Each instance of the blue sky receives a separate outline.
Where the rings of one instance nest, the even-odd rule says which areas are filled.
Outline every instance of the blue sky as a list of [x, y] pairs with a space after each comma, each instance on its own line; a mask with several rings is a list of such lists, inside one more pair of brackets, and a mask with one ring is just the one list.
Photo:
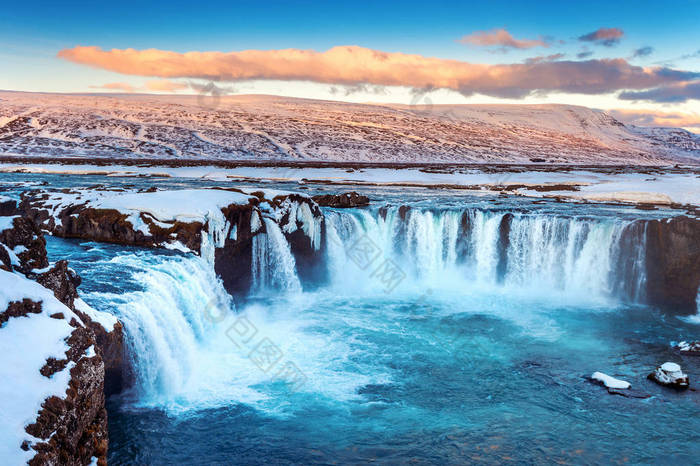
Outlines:
[[[161, 5], [127, 1], [112, 4], [87, 2], [53, 2], [35, 1], [6, 4], [0, 14], [0, 89], [61, 92], [89, 92], [106, 91], [99, 86], [120, 83], [142, 92], [148, 79], [164, 79], [160, 76], [119, 73], [102, 67], [56, 57], [59, 51], [80, 46], [94, 46], [103, 49], [153, 49], [182, 53], [193, 51], [236, 52], [246, 50], [302, 49], [324, 52], [334, 47], [350, 45], [381, 52], [411, 54], [478, 64], [518, 64], [531, 57], [548, 56], [557, 62], [621, 58], [634, 67], [662, 66], [688, 72], [700, 72], [700, 1], [642, 2], [485, 2], [456, 4], [452, 2], [357, 2], [341, 4], [334, 2], [209, 2], [202, 4], [176, 1]], [[696, 91], [684, 89], [684, 99], [660, 97], [668, 94], [667, 86], [694, 85], [693, 76], [674, 82], [655, 83], [654, 98], [635, 100], [617, 98], [624, 88], [581, 94], [565, 89], [540, 90], [515, 98], [451, 90], [437, 90], [430, 94], [431, 101], [460, 103], [485, 101], [578, 103], [604, 108], [647, 109], [700, 114]], [[280, 93], [289, 95], [359, 101], [392, 101], [408, 104], [411, 98], [411, 85], [387, 86], [380, 79], [381, 93], [334, 86], [329, 82], [301, 82], [274, 75], [262, 79], [224, 80], [218, 85], [232, 87], [236, 92]], [[543, 40], [548, 47], [506, 48], [458, 42], [460, 38], [481, 31], [493, 31], [503, 29], [516, 40]], [[602, 28], [614, 28], [623, 32], [618, 42], [611, 46], [578, 40], [582, 36]], [[177, 76], [180, 83], [205, 82], [200, 76]], [[652, 53], [634, 57], [635, 51], [647, 47]], [[588, 51], [590, 55], [579, 58], [578, 54]], [[194, 92], [190, 87], [179, 92]], [[633, 92], [644, 91], [638, 85]]]

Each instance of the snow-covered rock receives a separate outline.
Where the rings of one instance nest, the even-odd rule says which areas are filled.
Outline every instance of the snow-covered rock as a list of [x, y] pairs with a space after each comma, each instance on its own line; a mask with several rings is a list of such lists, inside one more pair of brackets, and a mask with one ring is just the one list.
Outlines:
[[681, 341], [675, 347], [681, 354], [688, 355], [700, 356], [700, 341], [695, 341], [691, 342]]
[[597, 382], [610, 389], [628, 389], [632, 386], [630, 383], [619, 379], [614, 378], [608, 375], [601, 372], [594, 372], [591, 376], [592, 380]]
[[[107, 435], [106, 414], [104, 403], [104, 366], [101, 350], [95, 351], [95, 335], [88, 326], [93, 323], [73, 307], [78, 279], [67, 267], [65, 261], [59, 261], [55, 266], [36, 272], [25, 262], [40, 257], [46, 258], [43, 238], [33, 238], [24, 254], [16, 257], [18, 263], [2, 264], [0, 271], [0, 351], [3, 355], [3, 362], [0, 366], [0, 379], [6, 382], [0, 384], [0, 456], [6, 464], [85, 464], [90, 457], [98, 457], [102, 465], [106, 464]], [[13, 222], [13, 227], [2, 232], [1, 241], [17, 242], [33, 231], [27, 228], [27, 219], [21, 217]]]
[[128, 192], [122, 189], [89, 188], [69, 190], [36, 190], [23, 194], [22, 207], [23, 213], [46, 230], [57, 236], [148, 247], [161, 247], [197, 253], [214, 265], [227, 290], [234, 296], [242, 296], [249, 291], [251, 280], [252, 240], [256, 235], [267, 234], [266, 223], [268, 218], [279, 226], [294, 255], [299, 259], [296, 264], [299, 276], [310, 279], [322, 277], [324, 217], [320, 208], [310, 197], [294, 193], [271, 190], [221, 188]]
[[688, 375], [683, 373], [681, 367], [677, 363], [667, 362], [655, 369], [648, 377], [650, 379], [661, 385], [667, 386], [679, 389], [684, 389], [689, 387], [689, 379]]

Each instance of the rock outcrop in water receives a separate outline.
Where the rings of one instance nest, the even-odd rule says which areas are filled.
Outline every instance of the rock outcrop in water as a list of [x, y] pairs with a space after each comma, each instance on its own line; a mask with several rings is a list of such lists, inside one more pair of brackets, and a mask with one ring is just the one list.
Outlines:
[[700, 341], [696, 341], [692, 342], [681, 341], [675, 348], [683, 355], [696, 356], [700, 356]]
[[[318, 205], [308, 197], [297, 194], [274, 191], [260, 191], [246, 192], [236, 189], [223, 189], [129, 192], [101, 188], [97, 189], [30, 192], [23, 197], [21, 208], [25, 215], [56, 236], [147, 247], [163, 247], [192, 251], [213, 262], [216, 271], [230, 295], [241, 298], [249, 292], [254, 281], [253, 250], [255, 236], [269, 233], [268, 228], [276, 228], [285, 239], [294, 257], [296, 273], [303, 283], [318, 283], [325, 275], [324, 217]], [[272, 273], [275, 264], [270, 264], [261, 272]], [[353, 198], [358, 203], [363, 199]]]
[[678, 364], [671, 362], [667, 362], [656, 368], [653, 372], [648, 375], [648, 379], [649, 379], [661, 385], [682, 390], [689, 388], [689, 379], [688, 375], [683, 373], [681, 368]]
[[[7, 308], [0, 311], [0, 334], [6, 342], [15, 341], [4, 355], [16, 362], [6, 370], [24, 372], [36, 370], [38, 374], [15, 375], [14, 380], [31, 380], [39, 376], [46, 384], [55, 383], [56, 379], [66, 380], [66, 385], [44, 400], [39, 411], [34, 413], [19, 411], [26, 419], [35, 418], [32, 422], [23, 425], [23, 418], [14, 418], [9, 415], [2, 421], [19, 432], [24, 428], [26, 433], [24, 440], [17, 436], [17, 445], [9, 445], [10, 452], [16, 447], [18, 456], [28, 461], [30, 465], [87, 465], [95, 461], [105, 466], [108, 445], [107, 416], [105, 405], [105, 355], [114, 358], [114, 354], [124, 350], [121, 332], [107, 330], [77, 309], [79, 299], [77, 289], [81, 279], [68, 266], [66, 261], [59, 261], [49, 269], [44, 239], [37, 227], [26, 217], [13, 217], [11, 227], [0, 232], [0, 249], [7, 254], [0, 256], [4, 286], [9, 287], [0, 292], [0, 301], [7, 301]], [[50, 339], [52, 334], [65, 343], [65, 353], [51, 353], [40, 368], [19, 364], [42, 346], [42, 340]], [[37, 329], [18, 339], [14, 333], [17, 327], [26, 328], [27, 323]], [[3, 213], [17, 214], [16, 206], [3, 205]], [[13, 438], [2, 438], [3, 442], [12, 442]], [[84, 310], [94, 311], [81, 302]], [[17, 387], [21, 390], [31, 390], [31, 387]], [[111, 342], [111, 346], [103, 343], [105, 339]]]
[[647, 276], [646, 297], [649, 303], [671, 311], [686, 314], [694, 314], [697, 310], [696, 299], [700, 285], [700, 219], [681, 216], [669, 219], [646, 221], [646, 252]]

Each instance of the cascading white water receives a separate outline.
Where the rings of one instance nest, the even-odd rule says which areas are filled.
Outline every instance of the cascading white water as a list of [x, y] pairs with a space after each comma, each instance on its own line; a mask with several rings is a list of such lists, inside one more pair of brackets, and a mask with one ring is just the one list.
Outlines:
[[[333, 296], [339, 285], [348, 297], [382, 290], [382, 283], [372, 271], [384, 260], [391, 260], [407, 275], [399, 290], [418, 296], [428, 287], [473, 295], [480, 288], [514, 291], [535, 289], [546, 294], [557, 288], [578, 297], [610, 296], [624, 290], [631, 299], [639, 298], [644, 281], [644, 241], [624, 241], [623, 234], [629, 223], [610, 218], [571, 218], [519, 213], [515, 214], [477, 209], [428, 210], [388, 208], [385, 212], [366, 210], [326, 211], [326, 249]], [[269, 336], [285, 348], [285, 358], [317, 367], [334, 353], [328, 341], [319, 339], [314, 358], [309, 357], [309, 337], [293, 306], [282, 304], [269, 316], [267, 307], [245, 308], [238, 315], [208, 259], [194, 256], [154, 256], [149, 259], [129, 255], [116, 258], [141, 269], [147, 259], [147, 271], [135, 275], [143, 289], [106, 298], [125, 326], [136, 373], [137, 403], [175, 408], [240, 400], [259, 401], [266, 398], [253, 387], [270, 380], [270, 374], [255, 369], [248, 356], [253, 349], [231, 339], [231, 324], [242, 314], [256, 327], [256, 343]], [[274, 220], [261, 215], [259, 228], [266, 229], [252, 239], [252, 294], [282, 294], [292, 299], [304, 300], [294, 256], [280, 226]], [[361, 238], [373, 244], [373, 263], [365, 267], [350, 257]], [[342, 383], [350, 385], [358, 376], [354, 374]], [[213, 235], [209, 243], [216, 244], [221, 239]], [[330, 371], [328, 381], [337, 376]], [[615, 276], [622, 269], [625, 277]], [[625, 267], [616, 266], [624, 259]], [[507, 235], [502, 231], [507, 222]]]
[[[141, 284], [142, 290], [116, 295], [97, 293], [91, 297], [99, 301], [112, 303], [112, 310], [125, 327], [130, 354], [133, 360], [136, 388], [139, 400], [147, 404], [157, 404], [164, 400], [172, 400], [185, 393], [193, 381], [202, 349], [212, 336], [216, 320], [220, 315], [232, 312], [233, 306], [231, 299], [216, 276], [212, 266], [203, 258], [190, 255], [179, 257], [150, 257], [147, 271], [137, 273], [133, 278]], [[143, 257], [128, 255], [112, 259], [129, 267], [143, 267]]]
[[265, 233], [254, 236], [253, 240], [252, 263], [252, 281], [251, 292], [258, 293], [273, 290], [278, 293], [293, 292], [301, 292], [301, 285], [296, 270], [294, 257], [291, 252], [290, 247], [281, 230], [274, 220], [264, 217]]
[[[643, 240], [636, 240], [635, 244], [624, 244], [623, 233], [631, 223], [613, 218], [573, 218], [548, 215], [516, 213], [505, 219], [506, 213], [477, 209], [435, 211], [412, 209], [399, 215], [398, 208], [389, 208], [384, 216], [366, 211], [328, 212], [329, 237], [338, 239], [329, 244], [329, 253], [335, 264], [333, 273], [349, 274], [348, 267], [341, 264], [349, 257], [347, 249], [361, 237], [365, 237], [378, 246], [382, 254], [396, 262], [407, 275], [423, 282], [458, 286], [462, 284], [502, 285], [510, 288], [538, 290], [545, 293], [554, 290], [564, 291], [572, 296], [610, 297], [618, 293], [622, 299], [642, 301], [645, 276], [645, 252]], [[623, 269], [617, 264], [624, 258], [630, 264]], [[335, 282], [345, 283], [342, 277], [332, 277]], [[621, 286], [620, 282], [632, 281]]]

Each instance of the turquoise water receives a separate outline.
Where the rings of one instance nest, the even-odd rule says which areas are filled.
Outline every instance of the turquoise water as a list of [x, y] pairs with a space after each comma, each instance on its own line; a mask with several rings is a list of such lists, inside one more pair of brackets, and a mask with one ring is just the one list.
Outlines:
[[[50, 259], [67, 259], [83, 278], [80, 295], [95, 308], [115, 314], [124, 322], [136, 383], [130, 390], [109, 400], [110, 464], [359, 464], [570, 463], [693, 464], [700, 459], [700, 397], [696, 391], [675, 392], [646, 381], [646, 374], [665, 360], [680, 363], [694, 385], [700, 375], [700, 358], [682, 357], [672, 350], [672, 342], [700, 339], [699, 320], [682, 318], [645, 306], [638, 290], [645, 277], [635, 262], [620, 276], [621, 233], [632, 219], [666, 215], [619, 207], [542, 204], [525, 200], [425, 193], [418, 190], [371, 191], [374, 208], [349, 211], [326, 210], [329, 280], [314, 287], [298, 281], [284, 245], [271, 237], [259, 245], [269, 255], [256, 271], [259, 286], [247, 302], [234, 304], [204, 259], [175, 252], [48, 238]], [[595, 370], [629, 381], [635, 390], [651, 395], [644, 400], [614, 396], [586, 379]], [[506, 213], [514, 213], [507, 269], [499, 269], [496, 226]], [[378, 250], [378, 262], [366, 267], [351, 258], [352, 245], [367, 237]], [[403, 278], [391, 288], [376, 273], [376, 265], [387, 258], [398, 267]], [[53, 187], [94, 184], [97, 179], [47, 176], [30, 181], [48, 180]], [[200, 182], [162, 180], [162, 187], [199, 186]], [[414, 210], [402, 219], [397, 206], [410, 203]], [[463, 215], [468, 215], [469, 232], [460, 231]], [[4, 189], [16, 193], [11, 174]], [[132, 180], [110, 180], [111, 184], [147, 182]], [[378, 206], [393, 205], [380, 213]]]
[[[694, 381], [700, 374], [699, 361], [674, 355], [669, 343], [698, 334], [698, 326], [647, 308], [594, 299], [584, 303], [566, 302], [565, 296], [538, 296], [531, 292], [479, 289], [381, 292], [343, 293], [336, 288], [276, 299], [260, 299], [227, 314], [221, 322], [207, 319], [210, 277], [197, 280], [205, 266], [197, 257], [51, 239], [51, 254], [70, 256], [71, 264], [84, 277], [83, 297], [95, 307], [117, 313], [125, 322], [128, 331], [145, 323], [133, 313], [163, 314], [158, 336], [140, 334], [130, 345], [149, 355], [136, 361], [143, 369], [136, 389], [110, 401], [110, 462], [114, 464], [351, 463], [374, 461], [382, 463], [545, 462], [587, 463], [610, 462], [694, 462], [700, 453], [698, 439], [700, 400], [696, 392], [677, 393], [655, 386], [644, 377], [658, 362], [679, 361]], [[251, 349], [266, 337], [283, 353], [278, 364], [291, 362], [303, 372], [302, 384], [276, 376], [276, 368], [265, 372], [249, 357]], [[623, 378], [652, 397], [644, 400], [611, 396], [584, 378], [597, 370]], [[252, 332], [229, 332], [232, 325], [244, 322], [258, 331], [249, 343], [243, 342]], [[194, 310], [182, 321], [172, 318]]]

